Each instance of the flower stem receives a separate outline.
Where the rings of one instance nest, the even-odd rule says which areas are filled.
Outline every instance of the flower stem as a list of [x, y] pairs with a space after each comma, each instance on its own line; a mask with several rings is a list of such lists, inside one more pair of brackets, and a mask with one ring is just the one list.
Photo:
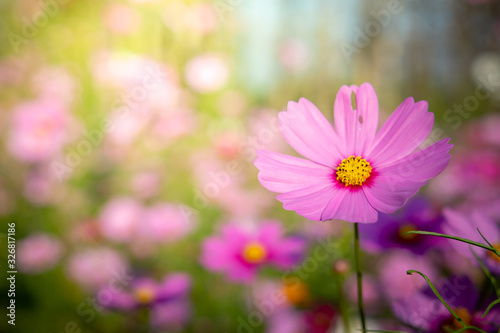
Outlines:
[[354, 249], [355, 261], [357, 277], [358, 303], [358, 307], [360, 319], [362, 327], [362, 332], [366, 332], [366, 327], [364, 311], [363, 303], [362, 286], [362, 272], [360, 256], [359, 238], [358, 223], [354, 223]]

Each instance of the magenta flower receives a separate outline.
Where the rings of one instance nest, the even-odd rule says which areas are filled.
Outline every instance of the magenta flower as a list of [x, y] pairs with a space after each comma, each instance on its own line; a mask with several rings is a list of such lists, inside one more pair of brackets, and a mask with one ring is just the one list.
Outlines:
[[118, 289], [111, 285], [98, 291], [97, 297], [99, 304], [110, 310], [129, 312], [143, 308], [148, 308], [152, 311], [150, 321], [152, 326], [163, 328], [170, 328], [182, 326], [188, 321], [191, 311], [189, 296], [191, 289], [191, 278], [188, 274], [182, 273], [174, 273], [166, 275], [160, 283], [148, 277], [138, 278], [132, 281], [131, 285], [125, 290]]
[[[301, 97], [298, 103], [289, 102], [287, 111], [279, 114], [280, 130], [289, 144], [307, 159], [300, 158], [267, 151], [259, 151], [255, 164], [260, 171], [258, 176], [262, 185], [270, 191], [280, 193], [277, 198], [286, 210], [292, 210], [311, 220], [341, 219], [352, 222], [371, 223], [378, 220], [377, 211], [388, 214], [396, 211], [430, 179], [439, 174], [449, 162], [451, 145], [448, 138], [441, 140], [421, 150], [417, 150], [431, 132], [434, 120], [433, 114], [427, 111], [427, 103], [423, 101], [415, 103], [413, 98], [407, 98], [395, 111], [378, 132], [378, 101], [371, 84], [365, 83], [360, 86], [342, 87], [337, 94], [334, 106], [334, 128], [326, 119], [313, 103]], [[355, 96], [357, 108], [353, 109], [351, 102], [352, 92]]]
[[288, 269], [299, 262], [305, 249], [305, 242], [302, 238], [294, 237], [284, 237], [282, 228], [280, 223], [273, 221], [268, 221], [260, 224], [256, 230], [248, 230], [236, 225], [226, 225], [222, 228], [220, 236], [213, 236], [206, 239], [202, 246], [202, 255], [201, 262], [208, 269], [213, 271], [225, 273], [230, 280], [241, 282], [249, 282], [253, 280], [259, 268], [265, 265], [272, 265], [282, 269]]

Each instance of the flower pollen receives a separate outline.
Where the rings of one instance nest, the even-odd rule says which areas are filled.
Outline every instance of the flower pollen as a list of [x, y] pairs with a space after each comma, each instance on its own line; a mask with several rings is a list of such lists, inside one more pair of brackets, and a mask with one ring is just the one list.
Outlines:
[[256, 242], [252, 242], [245, 246], [244, 250], [243, 251], [243, 258], [248, 262], [254, 264], [260, 263], [265, 259], [267, 255], [267, 251], [266, 250], [261, 244]]
[[360, 186], [371, 176], [372, 168], [369, 162], [360, 156], [356, 157], [353, 155], [345, 159], [343, 159], [336, 169], [336, 179], [342, 183], [346, 186]]

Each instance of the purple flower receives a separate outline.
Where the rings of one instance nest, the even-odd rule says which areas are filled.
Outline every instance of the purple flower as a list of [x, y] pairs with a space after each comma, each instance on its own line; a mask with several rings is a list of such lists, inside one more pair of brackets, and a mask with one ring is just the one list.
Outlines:
[[190, 276], [184, 273], [174, 273], [166, 275], [160, 283], [148, 277], [140, 278], [135, 279], [126, 290], [117, 290], [117, 288], [111, 285], [100, 290], [97, 296], [98, 302], [104, 307], [111, 310], [122, 311], [128, 312], [142, 308], [149, 308], [151, 311], [151, 325], [157, 327], [172, 327], [181, 326], [186, 323], [190, 315], [190, 303], [188, 298], [191, 287], [191, 280]]
[[[478, 229], [485, 237], [496, 249], [500, 249], [500, 231], [499, 224], [485, 214], [477, 210], [468, 215], [459, 212], [451, 209], [446, 209], [443, 211], [446, 221], [443, 227], [444, 232], [449, 235], [461, 237], [485, 244], [486, 243], [479, 234]], [[475, 261], [475, 259], [470, 250], [472, 250], [482, 258], [488, 268], [492, 271], [500, 274], [500, 258], [492, 252], [476, 247], [471, 247], [465, 243], [452, 240], [450, 244], [461, 254]]]
[[394, 214], [390, 215], [379, 213], [379, 222], [375, 225], [371, 224], [364, 224], [360, 225], [362, 245], [366, 251], [377, 253], [390, 248], [403, 248], [411, 251], [417, 254], [423, 254], [430, 248], [443, 239], [439, 238], [413, 234], [403, 234], [408, 231], [421, 230], [428, 231], [441, 232], [440, 226], [443, 221], [442, 216], [433, 210], [428, 200], [421, 198], [414, 198], [409, 201], [403, 209]]
[[174, 273], [164, 277], [164, 279], [158, 284], [154, 279], [147, 277], [136, 278], [126, 290], [117, 290], [111, 286], [101, 289], [98, 294], [99, 303], [106, 308], [116, 310], [127, 311], [147, 306], [148, 307], [165, 302], [178, 299], [183, 298], [189, 293], [191, 286], [191, 280], [188, 274], [180, 273]]
[[[394, 313], [400, 320], [416, 329], [418, 332], [424, 330], [429, 333], [435, 333], [455, 331], [462, 327], [460, 323], [455, 319], [429, 288], [427, 290], [415, 293], [408, 297], [393, 302], [392, 306]], [[495, 325], [500, 324], [500, 313], [494, 308], [483, 318], [481, 318], [484, 311], [487, 305], [476, 307], [479, 297], [478, 293], [470, 279], [465, 276], [453, 276], [442, 284], [438, 289], [439, 292], [443, 298], [460, 318], [468, 325], [473, 325], [487, 332], [497, 332]]]
[[207, 269], [218, 272], [223, 272], [231, 280], [241, 282], [249, 282], [254, 279], [259, 268], [265, 265], [272, 265], [282, 269], [286, 269], [290, 268], [300, 260], [305, 249], [305, 242], [302, 238], [294, 237], [284, 237], [282, 227], [280, 223], [276, 221], [267, 221], [260, 224], [256, 230], [247, 230], [240, 226], [229, 224], [222, 227], [220, 235], [207, 238], [202, 245], [202, 255], [201, 262]]

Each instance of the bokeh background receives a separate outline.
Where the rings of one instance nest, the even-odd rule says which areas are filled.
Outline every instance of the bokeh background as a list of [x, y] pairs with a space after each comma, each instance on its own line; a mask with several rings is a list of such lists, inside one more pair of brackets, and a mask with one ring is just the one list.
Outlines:
[[[257, 170], [253, 165], [256, 148], [294, 154], [278, 132], [277, 116], [289, 100], [307, 97], [331, 120], [335, 94], [342, 84], [372, 83], [379, 98], [381, 124], [407, 96], [427, 101], [436, 121], [432, 139], [449, 136], [455, 145], [449, 167], [421, 191], [419, 197], [393, 217], [384, 217], [378, 232], [361, 229], [373, 239], [363, 239], [366, 305], [371, 327], [423, 331], [436, 323], [410, 322], [407, 303], [425, 294], [426, 285], [420, 277], [406, 277], [406, 269], [421, 269], [439, 285], [459, 276], [475, 285], [469, 315], [483, 308], [493, 289], [473, 256], [447, 242], [400, 235], [405, 229], [452, 230], [457, 219], [474, 227], [477, 213], [495, 244], [499, 244], [500, 190], [500, 2], [495, 0], [288, 1], [242, 0], [183, 1], [159, 0], [97, 1], [65, 0], [1, 0], [0, 5], [0, 157], [0, 202], [2, 271], [7, 271], [7, 223], [15, 223], [17, 277], [15, 282], [16, 326], [8, 325], [5, 314], [0, 322], [1, 332], [277, 332], [284, 333], [344, 331], [357, 329], [351, 224], [342, 221], [312, 222], [284, 209], [257, 181]], [[285, 239], [300, 239], [304, 245], [294, 263], [285, 268], [268, 265], [249, 283], [233, 281], [223, 272], [216, 272], [202, 264], [207, 237], [220, 234], [228, 223], [252, 231], [269, 224], [269, 219], [280, 223]], [[119, 277], [123, 291], [139, 305], [111, 306], [104, 290]], [[163, 280], [170, 296], [155, 305], [147, 303], [160, 288]], [[153, 278], [160, 285], [138, 292], [135, 281]], [[3, 310], [8, 304], [9, 284], [4, 277], [0, 283]], [[499, 273], [498, 262], [480, 252], [493, 274]], [[282, 299], [263, 306], [273, 291], [281, 292]], [[455, 327], [441, 318], [441, 327]], [[288, 281], [301, 281], [291, 289]], [[317, 257], [318, 248], [328, 255]], [[469, 238], [477, 238], [473, 227]]]

